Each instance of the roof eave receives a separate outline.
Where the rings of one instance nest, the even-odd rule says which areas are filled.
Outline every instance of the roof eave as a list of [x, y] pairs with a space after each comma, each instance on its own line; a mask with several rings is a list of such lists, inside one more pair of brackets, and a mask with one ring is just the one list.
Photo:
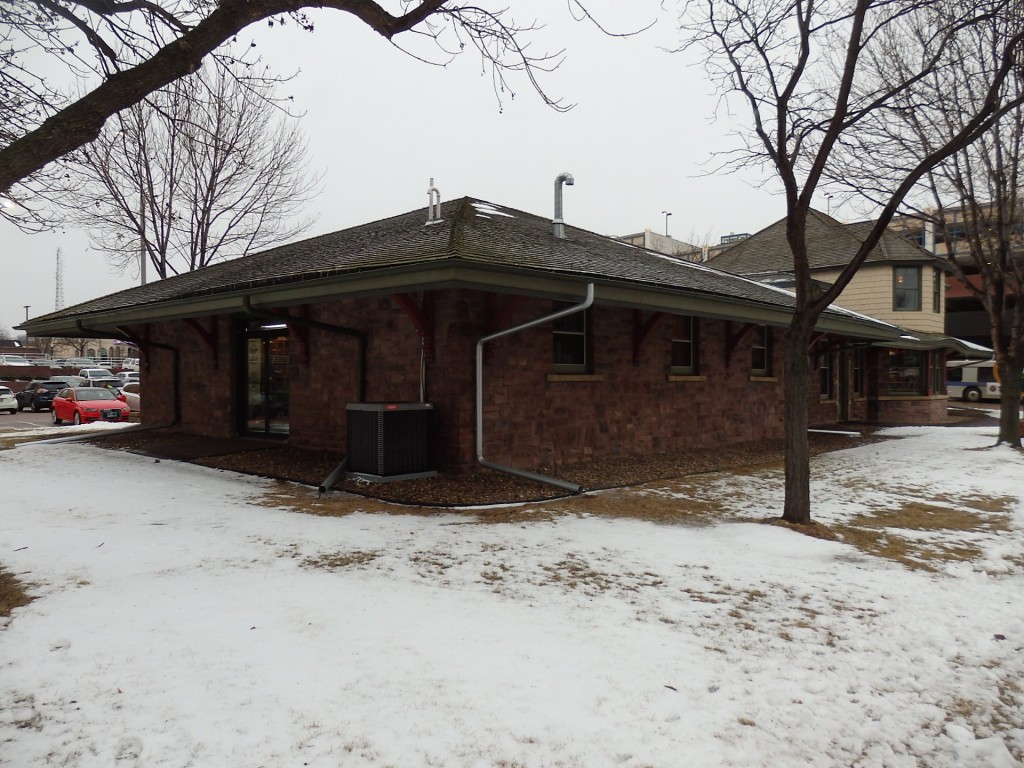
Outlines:
[[[203, 316], [245, 313], [244, 298], [257, 307], [274, 308], [404, 292], [458, 287], [554, 299], [570, 299], [582, 294], [585, 283], [595, 282], [596, 300], [602, 304], [777, 326], [789, 325], [792, 308], [699, 291], [644, 283], [630, 283], [591, 275], [446, 261], [343, 274], [305, 282], [272, 285], [82, 314], [72, 317], [32, 320], [21, 326], [31, 336], [89, 337], [100, 331], [116, 337], [118, 328]], [[882, 339], [898, 337], [898, 332], [868, 319], [828, 314], [820, 316], [816, 329], [860, 338]]]

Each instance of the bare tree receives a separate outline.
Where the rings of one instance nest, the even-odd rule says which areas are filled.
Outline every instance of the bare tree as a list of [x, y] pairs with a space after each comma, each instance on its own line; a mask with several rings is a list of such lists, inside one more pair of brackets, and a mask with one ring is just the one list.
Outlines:
[[275, 109], [271, 84], [238, 81], [220, 69], [204, 70], [175, 82], [107, 122], [98, 139], [85, 148], [80, 165], [82, 183], [66, 197], [68, 214], [73, 222], [89, 231], [93, 246], [107, 254], [109, 260], [118, 270], [139, 269], [143, 257], [161, 278], [200, 268], [216, 260], [238, 256], [288, 240], [308, 228], [310, 219], [297, 218], [320, 180], [306, 171], [306, 144], [297, 125]]
[[[256, 22], [295, 23], [313, 32], [313, 25], [303, 12], [310, 7], [333, 9], [353, 16], [373, 31], [390, 40], [411, 32], [410, 42], [426, 38], [441, 63], [464, 50], [475, 50], [492, 72], [497, 91], [506, 91], [508, 72], [521, 72], [553, 108], [566, 108], [545, 95], [536, 78], [538, 73], [557, 67], [561, 55], [533, 54], [526, 39], [538, 26], [514, 22], [507, 8], [492, 11], [475, 2], [452, 0], [318, 0], [226, 0], [180, 4], [174, 0], [130, 0], [124, 3], [95, 0], [25, 0], [0, 3], [0, 86], [0, 193], [17, 200], [26, 198], [33, 186], [45, 188], [62, 174], [48, 165], [97, 139], [105, 120], [176, 80], [197, 71], [204, 59]], [[47, 78], [35, 75], [41, 64], [49, 68], [62, 65], [87, 92], [75, 101], [66, 100]], [[227, 54], [217, 54], [227, 67], [234, 63]], [[569, 0], [589, 20], [580, 0]], [[0, 208], [0, 215], [11, 218], [10, 212]]]
[[[1024, 108], [1018, 106], [1010, 110], [974, 143], [966, 146], [926, 173], [918, 190], [907, 199], [908, 216], [919, 219], [945, 253], [949, 270], [983, 307], [989, 320], [991, 341], [1001, 380], [1001, 409], [998, 442], [1021, 446], [1019, 409], [1024, 358], [1024, 229]], [[964, 129], [964, 122], [986, 96], [975, 73], [993, 71], [998, 67], [1008, 38], [1019, 31], [998, 16], [992, 24], [973, 28], [951, 43], [957, 53], [948, 66], [923, 77], [916, 101], [898, 100], [890, 118], [882, 123], [894, 147], [900, 147], [904, 162], [919, 162], [927, 148], [943, 144]], [[887, 86], [913, 72], [903, 40], [894, 40], [881, 58], [871, 58], [869, 68]], [[878, 199], [878, 180], [890, 177], [891, 158], [874, 156], [880, 161], [865, 178], [850, 177], [868, 198]], [[1024, 68], [1016, 67], [1007, 82], [1007, 91], [1020, 90], [1024, 81]], [[912, 30], [919, 37], [924, 30]]]
[[[725, 161], [725, 166], [758, 164], [771, 170], [784, 188], [787, 238], [793, 258], [796, 305], [786, 336], [784, 396], [786, 450], [784, 520], [805, 525], [811, 521], [808, 427], [809, 351], [814, 325], [821, 312], [838, 297], [887, 228], [902, 199], [927, 172], [986, 132], [1002, 114], [1023, 102], [1024, 96], [1005, 92], [1024, 40], [1017, 0], [986, 0], [974, 4], [921, 0], [795, 0], [779, 3], [768, 0], [691, 0], [685, 4], [680, 26], [687, 39], [683, 48], [696, 46], [704, 51], [706, 68], [727, 102], [737, 98], [750, 113], [751, 131], [741, 136], [745, 145]], [[949, 44], [970, 28], [991, 25], [997, 17], [1015, 21], [1017, 31], [1006, 38], [997, 67], [979, 74], [983, 97], [976, 105], [965, 105], [964, 128], [944, 142], [921, 153], [920, 159], [899, 166], [902, 170], [887, 189], [877, 217], [856, 253], [831, 287], [822, 290], [811, 280], [805, 222], [815, 194], [837, 157], [853, 146], [861, 154], [889, 149], [878, 123], [899, 98], [913, 104], [921, 78], [948, 65], [954, 49]], [[908, 24], [929, 32], [913, 40], [915, 68], [891, 85], [868, 86], [860, 67], [874, 48], [903, 33]]]

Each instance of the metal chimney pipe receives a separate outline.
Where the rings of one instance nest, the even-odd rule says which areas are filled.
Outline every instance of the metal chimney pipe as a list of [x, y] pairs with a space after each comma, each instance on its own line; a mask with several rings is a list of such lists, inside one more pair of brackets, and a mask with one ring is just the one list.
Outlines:
[[428, 188], [428, 214], [427, 223], [433, 223], [441, 219], [440, 210], [441, 202], [439, 190], [434, 186], [434, 178], [431, 176]]
[[562, 184], [570, 186], [574, 185], [574, 178], [572, 174], [567, 172], [563, 172], [556, 177], [554, 184], [554, 208], [553, 231], [554, 237], [564, 239], [565, 235], [563, 216], [563, 201]]

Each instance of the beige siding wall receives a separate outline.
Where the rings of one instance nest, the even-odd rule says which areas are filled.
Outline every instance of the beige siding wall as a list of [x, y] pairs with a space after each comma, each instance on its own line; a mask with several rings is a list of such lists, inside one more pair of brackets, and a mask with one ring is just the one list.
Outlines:
[[[944, 331], [944, 294], [941, 298], [939, 314], [933, 311], [932, 293], [935, 277], [934, 269], [929, 265], [922, 266], [922, 311], [893, 311], [893, 263], [864, 265], [841, 294], [837, 303], [843, 307], [907, 329], [940, 334]], [[839, 270], [814, 272], [814, 278], [826, 282], [832, 282], [839, 276]], [[939, 274], [940, 290], [944, 290], [943, 281]]]

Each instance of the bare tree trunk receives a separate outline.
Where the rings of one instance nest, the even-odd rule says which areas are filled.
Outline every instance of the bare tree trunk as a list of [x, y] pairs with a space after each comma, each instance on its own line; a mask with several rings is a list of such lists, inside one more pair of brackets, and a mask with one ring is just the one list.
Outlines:
[[797, 312], [786, 333], [784, 393], [785, 413], [785, 496], [782, 519], [791, 523], [807, 525], [811, 523], [810, 468], [810, 454], [808, 436], [808, 396], [810, 369], [808, 353], [813, 323], [808, 321], [803, 313]]
[[1004, 358], [997, 363], [1001, 380], [1000, 417], [998, 443], [1003, 443], [1016, 447], [1021, 447], [1021, 387], [1022, 366], [1019, 361], [1015, 362]]

